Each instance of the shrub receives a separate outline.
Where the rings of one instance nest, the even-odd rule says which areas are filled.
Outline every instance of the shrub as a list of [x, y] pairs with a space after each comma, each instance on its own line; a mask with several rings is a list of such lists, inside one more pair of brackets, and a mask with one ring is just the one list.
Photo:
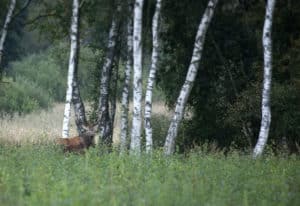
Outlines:
[[[40, 108], [48, 108], [54, 101], [59, 102], [64, 101], [66, 92], [69, 48], [68, 44], [62, 42], [50, 48], [42, 53], [37, 54], [33, 54], [24, 58], [20, 61], [13, 62], [9, 66], [8, 75], [14, 78], [14, 82], [10, 81], [8, 85], [1, 86], [0, 91], [0, 114], [3, 115], [7, 114], [12, 115], [15, 113], [24, 114]], [[81, 92], [83, 99], [89, 97], [93, 95], [93, 88], [96, 83], [94, 79], [94, 74], [97, 69], [96, 67], [98, 59], [101, 55], [100, 51], [95, 51], [88, 47], [82, 47], [79, 60], [78, 77]]]
[[59, 66], [47, 53], [42, 54], [34, 54], [23, 59], [22, 61], [14, 62], [11, 65], [12, 70], [12, 74], [16, 79], [18, 81], [21, 79], [25, 78], [29, 81], [34, 83], [41, 89], [55, 100], [58, 101], [63, 101], [65, 97], [65, 92], [66, 88], [65, 79]]
[[50, 106], [53, 101], [50, 96], [41, 89], [33, 82], [26, 79], [21, 78], [16, 82], [10, 82], [7, 84], [1, 86], [0, 91], [0, 116], [7, 115], [13, 116], [16, 113], [20, 114], [24, 114], [40, 108], [46, 108]]

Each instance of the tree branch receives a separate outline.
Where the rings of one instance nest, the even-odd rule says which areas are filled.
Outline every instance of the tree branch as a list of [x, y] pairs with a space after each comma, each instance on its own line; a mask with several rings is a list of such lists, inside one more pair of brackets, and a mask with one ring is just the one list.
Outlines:
[[23, 24], [24, 26], [32, 24], [36, 22], [37, 21], [38, 21], [43, 18], [48, 17], [53, 17], [58, 16], [59, 18], [59, 15], [54, 12], [50, 13], [48, 13], [39, 15], [32, 19], [28, 21]]
[[33, 0], [27, 0], [27, 1], [21, 9], [12, 17], [12, 21], [13, 21], [22, 13], [27, 9], [32, 1]]

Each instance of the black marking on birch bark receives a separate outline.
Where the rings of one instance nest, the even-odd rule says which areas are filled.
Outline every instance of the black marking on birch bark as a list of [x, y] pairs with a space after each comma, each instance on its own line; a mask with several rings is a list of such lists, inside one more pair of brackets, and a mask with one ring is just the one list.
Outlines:
[[78, 18], [79, 8], [79, 4], [78, 0], [74, 0], [72, 6], [72, 14], [70, 32], [70, 36], [71, 44], [69, 62], [67, 86], [66, 103], [64, 112], [63, 127], [63, 135], [62, 133], [63, 138], [64, 138], [68, 137], [69, 133], [69, 127], [71, 104], [73, 93], [73, 87], [74, 75], [76, 70], [76, 66], [78, 53], [78, 44], [77, 46], [78, 41], [77, 36], [78, 38], [78, 22], [79, 22]]
[[264, 59], [264, 77], [262, 93], [262, 111], [261, 126], [258, 140], [253, 152], [253, 157], [255, 158], [261, 155], [267, 141], [269, 133], [269, 129], [271, 121], [270, 97], [271, 92], [272, 64], [272, 42], [271, 37], [272, 21], [275, 4], [275, 0], [268, 0], [267, 2], [265, 20], [262, 39], [263, 39]]
[[120, 144], [120, 148], [121, 152], [124, 152], [127, 147], [127, 143], [128, 125], [128, 121], [129, 101], [129, 86], [131, 74], [132, 65], [133, 43], [133, 36], [132, 38], [133, 27], [132, 16], [133, 4], [129, 4], [128, 7], [128, 13], [129, 15], [127, 19], [127, 49], [126, 64], [123, 90], [122, 95], [122, 102], [121, 119], [121, 123]]
[[111, 78], [112, 72], [112, 64], [115, 54], [116, 41], [118, 34], [119, 36], [119, 32], [118, 30], [120, 22], [119, 15], [121, 10], [120, 7], [119, 1], [117, 1], [117, 12], [113, 16], [112, 22], [110, 30], [109, 35], [108, 49], [104, 65], [102, 69], [101, 75], [100, 92], [98, 111], [98, 121], [100, 133], [100, 138], [102, 138], [102, 143], [107, 143], [109, 147], [110, 146], [112, 142], [112, 138], [110, 134], [111, 134], [112, 127], [110, 124], [111, 120], [109, 114], [109, 103], [108, 105], [109, 97], [109, 83]]

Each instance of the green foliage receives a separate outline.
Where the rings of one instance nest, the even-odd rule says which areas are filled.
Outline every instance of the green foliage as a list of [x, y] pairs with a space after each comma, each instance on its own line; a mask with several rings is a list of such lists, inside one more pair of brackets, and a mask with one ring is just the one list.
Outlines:
[[[78, 70], [78, 80], [82, 98], [86, 99], [90, 101], [94, 93], [93, 91], [94, 87], [99, 85], [99, 79], [95, 79], [96, 75], [94, 74], [99, 71], [97, 66], [99, 61], [102, 61], [103, 57], [102, 58], [103, 54], [102, 50], [98, 49], [91, 48], [87, 46], [81, 46], [80, 50]], [[61, 83], [64, 85], [66, 84], [69, 56], [69, 43], [64, 42], [60, 42], [51, 48], [50, 48], [48, 52], [50, 60], [54, 62], [59, 68], [59, 74], [62, 79]], [[65, 97], [65, 89], [63, 92], [64, 95], [62, 101]], [[60, 100], [62, 99], [57, 99]]]
[[64, 154], [55, 146], [38, 143], [34, 145], [27, 144], [19, 146], [0, 144], [0, 197], [1, 205], [28, 205], [32, 206], [39, 205], [91, 205], [214, 205], [218, 206], [225, 205], [298, 205], [300, 201], [300, 177], [299, 173], [300, 165], [299, 158], [295, 157], [279, 158], [271, 155], [259, 160], [253, 160], [246, 156], [239, 156], [233, 153], [227, 156], [217, 153], [204, 155], [200, 151], [196, 151], [186, 156], [175, 156], [167, 158], [159, 152], [155, 151], [152, 156], [146, 156], [137, 157], [124, 155], [120, 157], [117, 153], [97, 154], [98, 149], [91, 149], [84, 155]]
[[[69, 49], [67, 44], [62, 42], [39, 54], [33, 54], [26, 57], [19, 61], [11, 63], [9, 67], [10, 69], [8, 75], [12, 77], [15, 81], [8, 84], [1, 85], [0, 92], [1, 90], [0, 105], [0, 113], [13, 115], [16, 112], [20, 114], [30, 112], [36, 109], [50, 107], [53, 102], [62, 102], [65, 98]], [[93, 73], [96, 69], [96, 62], [100, 59], [101, 53], [99, 50], [93, 50], [87, 47], [82, 47], [79, 58], [78, 79], [82, 97], [91, 100], [94, 86], [97, 82], [95, 82]]]
[[7, 115], [13, 116], [16, 113], [21, 114], [28, 113], [40, 108], [46, 108], [50, 106], [53, 100], [50, 96], [41, 89], [35, 83], [21, 77], [18, 82], [9, 82], [0, 86], [0, 116]]
[[[263, 1], [251, 1], [229, 8], [233, 1], [224, 1], [217, 6], [217, 10], [207, 35], [202, 58], [196, 80], [188, 101], [188, 109], [192, 116], [184, 121], [178, 141], [181, 147], [189, 148], [207, 141], [214, 142], [220, 147], [228, 148], [234, 144], [245, 150], [253, 147], [257, 139], [261, 116], [261, 88], [263, 73], [263, 59], [261, 39], [265, 10], [265, 5]], [[300, 4], [293, 0], [293, 7], [287, 5], [283, 2], [278, 2], [275, 12], [272, 37], [273, 37], [273, 84], [271, 100], [272, 108], [272, 119], [269, 142], [282, 145], [282, 140], [286, 138], [290, 151], [295, 151], [296, 144], [300, 144], [299, 127], [295, 122], [299, 122], [300, 117], [299, 68], [299, 34], [298, 30], [300, 19], [299, 10]], [[199, 1], [177, 2], [166, 0], [163, 4], [162, 14], [164, 19], [161, 31], [162, 43], [162, 51], [159, 74], [159, 83], [166, 95], [168, 105], [173, 107], [185, 78], [191, 57], [197, 28], [207, 1]]]
[[[12, 20], [8, 26], [8, 33], [5, 41], [3, 54], [4, 54], [2, 61], [2, 65], [0, 65], [0, 69], [2, 70], [6, 66], [7, 66], [10, 61], [14, 61], [18, 59], [24, 55], [28, 53], [24, 49], [23, 44], [19, 44], [24, 40], [24, 34], [26, 33], [24, 30], [24, 23], [27, 17], [27, 10], [23, 10], [23, 12], [19, 13], [20, 9], [23, 8], [24, 5], [27, 0], [19, 0], [21, 1], [16, 1], [16, 6], [14, 11]], [[0, 34], [5, 21], [9, 6], [11, 1], [7, 0], [2, 0], [0, 3], [0, 26], [1, 24]], [[18, 14], [17, 16], [15, 15]]]
[[[296, 151], [296, 143], [300, 141], [296, 138], [300, 132], [298, 123], [300, 120], [300, 116], [298, 108], [298, 104], [300, 101], [300, 97], [297, 93], [298, 91], [294, 84], [281, 85], [275, 82], [272, 88], [272, 100], [271, 104], [272, 118], [270, 133], [270, 137], [275, 144], [277, 148], [282, 147], [283, 138], [287, 138], [289, 148]], [[260, 105], [261, 103], [261, 95], [260, 90], [261, 84], [257, 85], [254, 85], [240, 95], [240, 96], [234, 104], [229, 106], [228, 112], [224, 119], [227, 125], [236, 131], [236, 137], [233, 137], [233, 140], [240, 145], [244, 145], [248, 143], [246, 139], [242, 140], [240, 132], [243, 128], [243, 124], [246, 122], [251, 125], [254, 125], [256, 129], [253, 131], [256, 137], [258, 134], [258, 129], [260, 125], [261, 113]], [[255, 138], [252, 137], [251, 141], [251, 145], [255, 144]]]
[[66, 73], [62, 71], [58, 64], [56, 64], [54, 60], [47, 53], [41, 54], [34, 54], [27, 57], [20, 61], [15, 62], [11, 64], [12, 71], [12, 75], [16, 78], [16, 81], [20, 81], [22, 78], [26, 78], [27, 80], [32, 82], [36, 84], [37, 88], [41, 89], [55, 100], [58, 101], [62, 101], [65, 97], [65, 92], [66, 84], [65, 86]]
[[152, 120], [151, 120], [153, 131], [153, 138], [154, 148], [162, 147], [164, 145], [166, 136], [167, 134], [168, 127], [170, 123], [170, 117], [160, 114], [152, 114]]
[[11, 63], [9, 67], [10, 69], [8, 74], [15, 80], [4, 86], [7, 88], [2, 88], [3, 96], [1, 96], [2, 101], [0, 107], [1, 114], [7, 114], [12, 115], [15, 113], [22, 114], [30, 112], [37, 109], [50, 107], [54, 101], [60, 101], [64, 100], [66, 87], [65, 82], [65, 76], [58, 65], [54, 61], [47, 53], [34, 54], [24, 58], [22, 60]]

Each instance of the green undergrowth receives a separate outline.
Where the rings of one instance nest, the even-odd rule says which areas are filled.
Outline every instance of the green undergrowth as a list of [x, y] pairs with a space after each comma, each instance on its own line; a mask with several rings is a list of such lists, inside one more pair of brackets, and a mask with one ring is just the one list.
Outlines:
[[168, 205], [210, 205], [214, 206], [223, 205], [300, 205], [300, 164], [299, 157], [295, 156], [286, 157], [266, 156], [256, 161], [247, 156], [243, 156], [236, 153], [225, 155], [217, 153], [213, 154], [194, 152], [184, 155], [175, 155], [167, 158], [159, 151], [154, 152], [151, 156], [143, 155], [139, 157], [126, 155], [121, 156], [116, 152], [107, 153], [94, 147], [83, 155], [69, 154], [64, 154], [54, 145], [45, 143], [32, 145], [28, 144], [20, 145], [12, 145], [0, 143], [0, 205], [26, 205], [30, 206], [63, 205], [77, 206], [88, 205]]

